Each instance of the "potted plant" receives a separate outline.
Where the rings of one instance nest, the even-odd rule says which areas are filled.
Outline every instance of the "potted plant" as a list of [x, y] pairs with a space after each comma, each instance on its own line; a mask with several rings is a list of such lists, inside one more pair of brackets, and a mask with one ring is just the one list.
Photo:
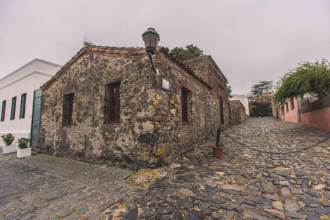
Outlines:
[[16, 145], [14, 144], [12, 144], [15, 138], [10, 132], [9, 134], [3, 135], [1, 136], [3, 141], [5, 144], [5, 146], [3, 148], [3, 154], [6, 154], [16, 152]]
[[221, 157], [224, 145], [222, 142], [217, 142], [215, 147], [213, 147], [213, 156], [215, 157], [219, 157], [217, 158]]
[[30, 141], [30, 139], [28, 138], [23, 138], [23, 137], [17, 140], [18, 145], [17, 154], [18, 159], [19, 158], [23, 158], [26, 157], [31, 156], [31, 149], [28, 145], [28, 144]]

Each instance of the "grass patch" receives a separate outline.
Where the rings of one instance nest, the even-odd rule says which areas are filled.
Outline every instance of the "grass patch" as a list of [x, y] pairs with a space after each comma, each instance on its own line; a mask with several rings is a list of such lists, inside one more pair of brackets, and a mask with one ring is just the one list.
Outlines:
[[135, 172], [123, 178], [123, 180], [126, 180], [130, 178]]
[[127, 165], [124, 163], [120, 164], [119, 164], [118, 168], [125, 169], [127, 168]]

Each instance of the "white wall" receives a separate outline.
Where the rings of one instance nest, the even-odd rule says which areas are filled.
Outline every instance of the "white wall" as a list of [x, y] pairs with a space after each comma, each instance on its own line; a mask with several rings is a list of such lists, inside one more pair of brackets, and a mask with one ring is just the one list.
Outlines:
[[238, 100], [242, 103], [245, 108], [245, 112], [248, 116], [249, 114], [249, 103], [248, 98], [244, 95], [233, 95], [233, 98], [230, 98], [230, 100]]
[[[33, 106], [33, 99], [34, 91], [39, 89], [41, 85], [48, 81], [62, 66], [38, 59], [35, 59], [7, 76], [0, 80], [0, 110], [2, 110], [2, 101], [6, 100], [5, 120], [0, 122], [0, 136], [5, 134], [12, 133], [15, 137], [15, 143], [18, 138], [23, 137], [31, 138], [30, 137]], [[19, 117], [20, 113], [21, 99], [21, 95], [27, 92], [26, 99], [25, 118], [21, 119]], [[12, 98], [16, 96], [16, 104], [15, 119], [10, 121], [11, 110], [12, 104]], [[0, 140], [0, 146], [5, 146], [1, 138]], [[1, 111], [0, 114], [1, 117]]]

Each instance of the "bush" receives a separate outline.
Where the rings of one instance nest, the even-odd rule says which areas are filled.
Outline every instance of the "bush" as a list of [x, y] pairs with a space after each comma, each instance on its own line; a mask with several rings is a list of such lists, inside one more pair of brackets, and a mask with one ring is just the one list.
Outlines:
[[21, 138], [17, 140], [18, 146], [19, 149], [28, 148], [28, 144], [30, 141], [30, 139], [28, 138]]
[[217, 142], [216, 145], [216, 147], [224, 147], [224, 143], [220, 142]]
[[8, 146], [12, 144], [15, 138], [10, 132], [9, 134], [5, 135], [3, 135], [1, 136], [3, 141], [4, 142], [6, 146]]
[[316, 97], [320, 99], [330, 94], [330, 63], [326, 59], [322, 59], [322, 61], [316, 61], [315, 63], [307, 62], [301, 64], [296, 68], [288, 73], [278, 82], [277, 90], [275, 94], [275, 102], [283, 104], [287, 98], [304, 97], [305, 94], [309, 94]]

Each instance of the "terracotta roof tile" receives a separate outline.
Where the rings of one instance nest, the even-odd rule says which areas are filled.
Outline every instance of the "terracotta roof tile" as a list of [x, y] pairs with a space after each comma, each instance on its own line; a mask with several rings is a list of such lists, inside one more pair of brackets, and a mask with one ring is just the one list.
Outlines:
[[[86, 52], [98, 52], [112, 54], [119, 54], [138, 55], [142, 55], [147, 54], [144, 48], [122, 48], [103, 46], [98, 46], [86, 44], [83, 48], [64, 65], [52, 78], [43, 85], [41, 87], [42, 91], [48, 88], [56, 79], [62, 75], [62, 74], [72, 63]], [[175, 63], [181, 67], [191, 75], [198, 80], [209, 89], [212, 89], [212, 86], [198, 73], [191, 68], [190, 65], [182, 61], [175, 56], [171, 54], [170, 54], [168, 49], [163, 47], [158, 47], [156, 51], [164, 54]]]

